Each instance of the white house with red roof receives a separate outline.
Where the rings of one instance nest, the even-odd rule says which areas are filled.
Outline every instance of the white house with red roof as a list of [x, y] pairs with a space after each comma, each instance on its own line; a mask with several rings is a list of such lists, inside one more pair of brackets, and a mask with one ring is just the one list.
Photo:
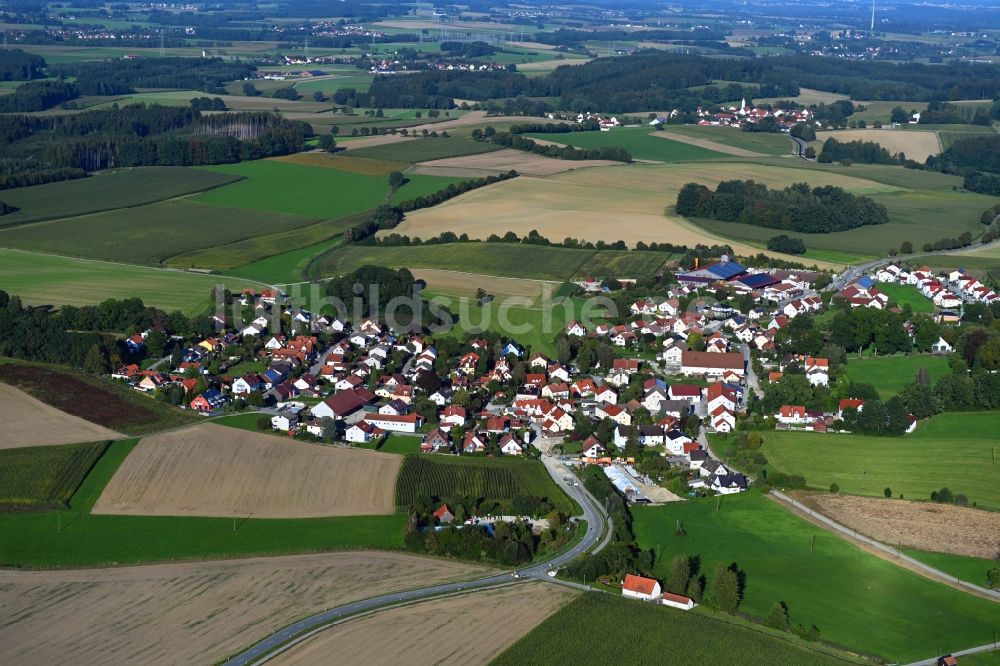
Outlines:
[[662, 596], [662, 591], [660, 583], [657, 580], [631, 574], [627, 574], [624, 579], [622, 587], [622, 596], [629, 598], [647, 601], [652, 601], [656, 600]]

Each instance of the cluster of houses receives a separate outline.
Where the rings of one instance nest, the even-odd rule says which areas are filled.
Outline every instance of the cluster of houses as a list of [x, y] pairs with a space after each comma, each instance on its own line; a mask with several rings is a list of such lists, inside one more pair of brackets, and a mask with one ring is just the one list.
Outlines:
[[691, 610], [697, 605], [692, 599], [686, 596], [663, 591], [659, 582], [654, 579], [626, 573], [622, 585], [622, 596], [628, 598], [664, 605], [683, 610]]
[[699, 119], [697, 124], [701, 126], [712, 126], [740, 128], [744, 125], [756, 125], [767, 119], [774, 119], [781, 131], [788, 133], [794, 125], [802, 123], [811, 123], [820, 126], [809, 109], [795, 109], [791, 110], [767, 108], [759, 106], [748, 105], [744, 98], [738, 108], [732, 105], [715, 110], [696, 108], [696, 115]]
[[957, 269], [945, 274], [937, 275], [927, 266], [910, 271], [895, 264], [891, 264], [878, 270], [874, 277], [876, 281], [893, 284], [905, 284], [914, 286], [937, 307], [943, 309], [959, 308], [965, 302], [976, 302], [990, 305], [998, 299], [998, 295], [976, 278], [970, 275], [963, 269]]
[[[816, 432], [829, 432], [833, 430], [835, 422], [844, 419], [846, 410], [863, 411], [865, 400], [856, 398], [846, 398], [839, 401], [836, 413], [827, 413], [820, 410], [809, 410], [803, 405], [782, 405], [775, 415], [776, 429], [783, 430], [793, 429]], [[908, 427], [904, 432], [911, 433], [916, 429], [917, 421], [915, 416], [909, 415]]]

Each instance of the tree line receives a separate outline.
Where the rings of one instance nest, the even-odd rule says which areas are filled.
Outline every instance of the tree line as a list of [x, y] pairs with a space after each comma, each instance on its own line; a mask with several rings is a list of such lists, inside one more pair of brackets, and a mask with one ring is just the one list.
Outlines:
[[688, 183], [679, 191], [676, 203], [676, 213], [688, 217], [698, 217], [810, 233], [828, 233], [888, 222], [888, 214], [884, 206], [864, 196], [855, 196], [838, 187], [828, 186], [811, 187], [806, 183], [798, 183], [781, 190], [773, 190], [751, 180], [732, 180], [720, 182], [715, 191], [699, 183]]
[[484, 130], [475, 129], [472, 133], [473, 141], [488, 141], [494, 144], [547, 157], [570, 160], [610, 160], [628, 163], [632, 161], [631, 153], [622, 147], [614, 146], [604, 146], [586, 149], [571, 146], [543, 145], [529, 138], [509, 132], [497, 132], [494, 127], [489, 126]]
[[0, 50], [0, 81], [25, 81], [42, 77], [46, 62], [43, 58], [37, 55], [27, 53], [20, 49]]
[[872, 141], [858, 140], [843, 142], [831, 137], [824, 142], [817, 160], [822, 163], [843, 162], [847, 161], [868, 164], [887, 164], [894, 165], [906, 162], [905, 154], [901, 153], [894, 155], [877, 143]]
[[[75, 79], [83, 94], [116, 94], [134, 92], [134, 88], [167, 88], [200, 90], [213, 93], [223, 93], [226, 82], [249, 78], [257, 68], [239, 61], [227, 61], [217, 58], [164, 57], [156, 58], [117, 59], [94, 62], [64, 63], [49, 66], [50, 73], [58, 77]], [[116, 86], [114, 93], [96, 93], [90, 91], [103, 86], [105, 90], [110, 86]]]

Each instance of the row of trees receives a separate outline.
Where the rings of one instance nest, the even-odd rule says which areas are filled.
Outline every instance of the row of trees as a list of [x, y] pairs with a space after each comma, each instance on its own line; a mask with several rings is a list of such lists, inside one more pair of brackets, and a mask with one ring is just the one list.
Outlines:
[[[84, 94], [116, 94], [132, 92], [134, 88], [158, 88], [199, 90], [215, 93], [222, 93], [227, 82], [249, 78], [256, 68], [240, 61], [227, 61], [220, 58], [200, 58], [166, 57], [158, 58], [111, 59], [102, 61], [56, 64], [49, 66], [50, 74], [63, 78], [73, 78]], [[110, 90], [109, 86], [114, 86], [114, 92], [96, 93], [93, 89], [100, 88]]]
[[804, 242], [799, 238], [793, 238], [783, 234], [770, 238], [767, 242], [767, 249], [777, 252], [789, 254], [803, 254], [807, 251]]
[[879, 144], [875, 142], [858, 140], [846, 142], [842, 142], [832, 138], [828, 138], [823, 145], [817, 161], [824, 163], [849, 161], [858, 163], [873, 164], [900, 164], [906, 161], [905, 154], [893, 155]]
[[811, 187], [806, 183], [798, 183], [781, 190], [771, 190], [765, 185], [751, 181], [730, 180], [720, 183], [714, 192], [706, 186], [696, 183], [687, 183], [678, 194], [675, 208], [678, 214], [690, 217], [699, 217], [809, 233], [827, 233], [851, 229], [862, 226], [888, 223], [888, 214], [885, 207], [866, 197], [853, 195], [838, 187], [830, 186]]
[[453, 183], [438, 191], [427, 195], [423, 195], [400, 203], [399, 207], [403, 212], [407, 212], [433, 206], [475, 189], [514, 178], [519, 175], [516, 171], [512, 170], [500, 174], [466, 180], [457, 183]]
[[487, 140], [495, 144], [548, 157], [571, 160], [610, 160], [628, 163], [632, 161], [631, 153], [622, 147], [614, 146], [604, 146], [596, 148], [582, 149], [571, 146], [543, 145], [538, 143], [531, 139], [508, 132], [496, 132], [492, 126], [488, 126], [485, 130], [481, 131], [477, 129], [473, 131], [473, 139], [479, 141]]

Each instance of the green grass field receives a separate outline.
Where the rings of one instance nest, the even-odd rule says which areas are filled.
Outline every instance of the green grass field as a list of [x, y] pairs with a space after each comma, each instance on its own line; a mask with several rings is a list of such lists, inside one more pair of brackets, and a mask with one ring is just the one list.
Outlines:
[[246, 557], [361, 548], [402, 548], [405, 515], [283, 520], [246, 518], [235, 522], [228, 518], [193, 518], [92, 515], [90, 511], [105, 486], [138, 440], [121, 440], [112, 443], [72, 498], [68, 512], [0, 515], [0, 566], [23, 567], [82, 567], [118, 564], [133, 564], [172, 560]]
[[396, 204], [440, 191], [452, 184], [456, 184], [470, 179], [466, 177], [452, 176], [441, 176], [407, 173], [404, 185], [398, 189], [390, 202]]
[[471, 139], [455, 137], [430, 137], [349, 150], [346, 155], [374, 159], [400, 161], [411, 163], [496, 151], [502, 148], [493, 144], [473, 141]]
[[915, 433], [899, 438], [882, 438], [859, 435], [840, 435], [797, 432], [765, 432], [763, 451], [769, 462], [769, 469], [804, 476], [810, 486], [825, 489], [835, 482], [842, 492], [861, 495], [882, 496], [883, 488], [890, 487], [896, 495], [902, 494], [906, 499], [927, 500], [932, 492], [946, 486], [956, 493], [964, 493], [970, 501], [991, 509], [1000, 509], [1000, 465], [993, 463], [993, 449], [997, 448], [996, 434], [1000, 428], [1000, 412], [943, 413], [919, 424]]
[[185, 200], [172, 200], [135, 208], [116, 210], [79, 217], [37, 223], [0, 231], [0, 246], [79, 257], [158, 266], [168, 258], [195, 250], [223, 245], [260, 235], [302, 228], [313, 224], [316, 219], [259, 210], [226, 208]]
[[386, 177], [364, 175], [335, 169], [309, 166], [271, 160], [260, 160], [230, 165], [215, 166], [206, 168], [220, 173], [246, 177], [241, 181], [194, 197], [194, 201], [221, 206], [279, 212], [319, 219], [337, 219], [372, 208], [383, 202], [389, 190]]
[[414, 246], [353, 246], [340, 248], [320, 260], [318, 274], [324, 276], [345, 274], [363, 265], [378, 265], [395, 268], [428, 268], [469, 272], [504, 277], [563, 281], [574, 277], [633, 277], [650, 275], [662, 266], [670, 254], [661, 252], [593, 250], [524, 244], [471, 242]]
[[415, 437], [397, 436], [389, 435], [376, 449], [385, 453], [393, 453], [401, 455], [414, 454], [420, 454], [420, 439]]
[[929, 313], [933, 312], [934, 308], [933, 302], [927, 298], [913, 285], [900, 284], [880, 283], [877, 287], [889, 296], [892, 302], [902, 307], [909, 304], [915, 313]]
[[668, 136], [675, 134], [691, 138], [707, 140], [737, 148], [772, 155], [789, 155], [792, 151], [792, 142], [787, 135], [779, 133], [758, 133], [744, 132], [738, 129], [721, 127], [705, 127], [694, 125], [670, 125], [663, 133]]
[[525, 134], [530, 138], [555, 142], [580, 148], [621, 147], [629, 151], [635, 160], [650, 160], [664, 162], [677, 162], [701, 160], [728, 157], [725, 154], [652, 134], [662, 134], [644, 126], [637, 128], [619, 128], [606, 132], [594, 131], [559, 134]]
[[0, 450], [0, 511], [64, 508], [91, 468], [107, 447], [107, 442], [89, 443], [6, 449]]
[[[774, 602], [786, 602], [792, 623], [819, 626], [822, 639], [904, 663], [990, 642], [996, 629], [997, 605], [930, 580], [857, 549], [851, 544], [795, 516], [756, 491], [742, 495], [657, 506], [633, 508], [634, 528], [640, 547], [656, 549], [655, 574], [662, 579], [668, 575], [672, 558], [676, 553], [700, 558], [700, 570], [711, 578], [717, 565], [735, 563], [747, 573], [741, 611], [765, 618]], [[675, 535], [676, 520], [682, 520], [686, 536]]]
[[128, 435], [141, 435], [191, 424], [197, 417], [107, 380], [59, 366], [0, 358], [0, 381], [19, 388], [39, 400], [70, 414]]
[[[665, 655], [683, 655], [683, 662], [694, 664], [710, 664], [725, 663], [734, 666], [748, 666], [767, 663], [812, 666], [851, 663], [843, 655], [826, 654], [823, 648], [794, 640], [787, 634], [780, 634], [766, 628], [743, 624], [721, 616], [712, 617], [696, 612], [685, 612], [601, 593], [583, 593], [550, 616], [491, 662], [492, 666], [518, 666], [560, 663], [595, 664], [631, 663], [636, 664], [674, 663], [674, 659]], [[619, 639], [595, 640], [595, 620]]]
[[181, 167], [142, 167], [138, 168], [103, 172], [87, 178], [2, 191], [0, 198], [9, 205], [17, 207], [18, 211], [0, 217], [0, 228], [41, 220], [76, 216], [96, 212], [143, 205], [219, 187], [238, 180], [237, 176]]
[[110, 298], [122, 299], [132, 297], [139, 297], [147, 304], [169, 311], [179, 310], [189, 316], [206, 312], [212, 305], [211, 293], [216, 284], [225, 284], [231, 291], [240, 291], [245, 287], [260, 287], [257, 283], [247, 280], [109, 263], [104, 262], [4, 249], [0, 249], [0, 289], [20, 296], [27, 305], [95, 305]]
[[849, 381], [871, 384], [877, 389], [883, 400], [887, 400], [901, 390], [903, 386], [913, 381], [919, 368], [926, 368], [930, 374], [932, 382], [949, 371], [948, 360], [943, 356], [911, 355], [907, 356], [890, 356], [870, 358], [861, 358], [849, 357], [846, 367], [846, 376]]
[[396, 504], [403, 507], [409, 506], [420, 496], [444, 499], [457, 496], [469, 496], [491, 501], [507, 501], [522, 495], [546, 498], [566, 514], [574, 514], [574, 503], [556, 486], [541, 462], [515, 459], [460, 457], [430, 454], [417, 454], [406, 457], [397, 479], [396, 490]]
[[912, 557], [953, 576], [961, 580], [984, 586], [988, 586], [987, 575], [989, 570], [998, 566], [996, 560], [920, 550], [910, 549], [903, 549], [906, 554]]

